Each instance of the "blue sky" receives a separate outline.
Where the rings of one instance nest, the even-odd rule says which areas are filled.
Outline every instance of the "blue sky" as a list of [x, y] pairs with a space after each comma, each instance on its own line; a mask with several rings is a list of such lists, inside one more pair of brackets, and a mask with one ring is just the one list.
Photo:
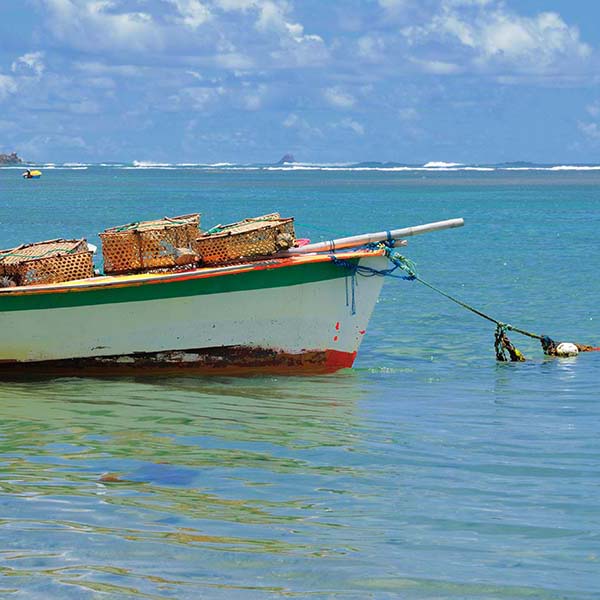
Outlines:
[[523, 160], [542, 162], [600, 162], [600, 31], [600, 3], [580, 0], [31, 0], [0, 0], [0, 151], [16, 150], [28, 160], [71, 161], [274, 162], [290, 151], [299, 161], [340, 162], [373, 160], [420, 163], [429, 161], [492, 162]]

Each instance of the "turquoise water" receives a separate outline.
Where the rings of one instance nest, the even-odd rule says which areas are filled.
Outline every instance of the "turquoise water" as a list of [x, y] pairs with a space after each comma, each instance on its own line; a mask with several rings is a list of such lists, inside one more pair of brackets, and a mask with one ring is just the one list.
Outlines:
[[[0, 598], [235, 598], [594, 599], [600, 596], [600, 354], [592, 353], [569, 359], [545, 359], [534, 340], [510, 336], [530, 360], [522, 364], [496, 364], [493, 352], [493, 326], [413, 282], [387, 281], [353, 371], [322, 377], [226, 379], [181, 378], [108, 380], [70, 379], [7, 382], [0, 385]], [[0, 170], [0, 218], [4, 246], [57, 237], [87, 236], [92, 242], [103, 228], [139, 219], [201, 211], [205, 226], [275, 210], [297, 217], [297, 231], [313, 240], [463, 216], [466, 227], [412, 239], [404, 254], [416, 260], [422, 277], [502, 320], [555, 339], [600, 345], [598, 226], [600, 222], [600, 175], [593, 172], [537, 173], [232, 172], [223, 170], [90, 168], [86, 170], [46, 170], [40, 181], [22, 181], [17, 170]]]

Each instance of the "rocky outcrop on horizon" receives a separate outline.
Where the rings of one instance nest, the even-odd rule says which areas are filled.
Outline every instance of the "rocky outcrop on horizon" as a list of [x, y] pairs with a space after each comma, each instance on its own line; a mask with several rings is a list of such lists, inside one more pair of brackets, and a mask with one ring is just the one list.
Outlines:
[[276, 164], [280, 165], [288, 163], [295, 163], [296, 161], [293, 155], [288, 153], [287, 152]]
[[13, 152], [9, 154], [1, 154], [0, 152], [0, 164], [19, 164], [23, 162], [21, 158], [19, 157], [18, 156], [16, 152]]

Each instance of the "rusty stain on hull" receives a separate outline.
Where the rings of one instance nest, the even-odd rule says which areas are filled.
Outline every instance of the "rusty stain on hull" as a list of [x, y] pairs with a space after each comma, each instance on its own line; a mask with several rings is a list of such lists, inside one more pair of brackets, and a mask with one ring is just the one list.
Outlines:
[[301, 353], [289, 353], [272, 349], [243, 346], [223, 346], [210, 348], [178, 350], [157, 352], [139, 352], [127, 355], [119, 355], [40, 361], [0, 361], [0, 377], [4, 379], [17, 377], [21, 375], [46, 377], [47, 376], [91, 376], [95, 377], [161, 375], [225, 375], [240, 376], [259, 374], [324, 374], [351, 367], [356, 356], [356, 352], [351, 353], [328, 349], [305, 351]]

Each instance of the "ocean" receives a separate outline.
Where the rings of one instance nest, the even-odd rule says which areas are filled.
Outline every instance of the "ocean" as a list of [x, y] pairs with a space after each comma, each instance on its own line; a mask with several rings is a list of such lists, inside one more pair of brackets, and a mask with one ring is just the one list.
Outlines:
[[[36, 599], [263, 599], [267, 598], [596, 600], [600, 594], [600, 352], [566, 359], [545, 358], [536, 340], [514, 334], [509, 337], [528, 359], [525, 363], [497, 363], [493, 354], [494, 326], [416, 282], [388, 279], [353, 369], [323, 377], [60, 379], [4, 382], [0, 385], [0, 597]], [[295, 217], [297, 233], [314, 241], [459, 217], [466, 227], [412, 238], [402, 253], [416, 262], [420, 277], [501, 321], [553, 339], [600, 346], [599, 276], [600, 174], [599, 168], [554, 166], [541, 169], [362, 167], [300, 165], [278, 168], [226, 165], [43, 165], [41, 180], [22, 181], [19, 169], [0, 168], [1, 247], [60, 237], [84, 237], [99, 245], [97, 233], [107, 227], [143, 219], [201, 212], [203, 228], [273, 211]]]

